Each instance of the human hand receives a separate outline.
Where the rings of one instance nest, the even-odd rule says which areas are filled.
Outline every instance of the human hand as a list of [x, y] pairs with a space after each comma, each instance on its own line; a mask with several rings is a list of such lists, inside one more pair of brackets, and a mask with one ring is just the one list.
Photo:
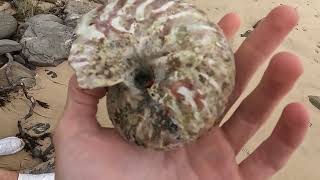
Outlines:
[[18, 180], [18, 173], [16, 172], [3, 169], [0, 169], [0, 179], [3, 180]]
[[[187, 145], [182, 148], [167, 152], [145, 149], [126, 143], [115, 130], [101, 128], [98, 124], [96, 118], [98, 100], [106, 94], [105, 89], [83, 90], [78, 87], [75, 77], [70, 80], [68, 98], [64, 113], [56, 129], [54, 139], [56, 150], [56, 180], [87, 180], [91, 179], [98, 180], [102, 179], [131, 180], [176, 180], [180, 179], [191, 180], [197, 179], [202, 180], [212, 179], [217, 180], [263, 180], [270, 179], [275, 173], [281, 169], [302, 141], [308, 127], [308, 114], [303, 105], [297, 103], [288, 105], [283, 112], [277, 125], [270, 136], [247, 158], [239, 164], [234, 159], [244, 145], [257, 131], [263, 125], [278, 103], [291, 89], [296, 81], [303, 71], [299, 58], [290, 53], [285, 52], [274, 55], [259, 85], [241, 104], [229, 120], [220, 127], [217, 127], [194, 143]], [[271, 55], [297, 23], [298, 17], [296, 10], [287, 6], [282, 6], [273, 10], [244, 42], [235, 54], [237, 75], [235, 90], [230, 99], [230, 104], [234, 103], [243, 92], [255, 72]], [[228, 38], [232, 37], [240, 25], [240, 19], [234, 14], [228, 14], [218, 23]]]

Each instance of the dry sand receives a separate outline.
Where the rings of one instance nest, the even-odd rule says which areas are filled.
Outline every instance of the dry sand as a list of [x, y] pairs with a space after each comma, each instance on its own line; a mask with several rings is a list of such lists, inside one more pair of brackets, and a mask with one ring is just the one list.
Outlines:
[[[302, 102], [309, 108], [311, 115], [310, 130], [303, 144], [295, 154], [286, 167], [272, 179], [277, 180], [282, 180], [284, 179], [297, 180], [305, 179], [310, 180], [318, 180], [320, 176], [320, 172], [317, 167], [320, 162], [320, 111], [312, 106], [309, 102], [307, 97], [310, 95], [320, 95], [320, 1], [316, 0], [283, 0], [279, 1], [237, 0], [222, 1], [212, 0], [198, 0], [192, 2], [202, 9], [206, 11], [215, 22], [226, 13], [231, 12], [235, 12], [241, 15], [243, 23], [241, 29], [236, 36], [233, 42], [234, 50], [244, 39], [239, 35], [250, 29], [257, 21], [265, 16], [272, 8], [282, 4], [290, 4], [297, 8], [301, 16], [301, 21], [297, 27], [283, 44], [279, 50], [291, 51], [296, 53], [302, 58], [305, 68], [305, 72], [292, 92], [282, 101], [273, 114], [268, 122], [246, 146], [240, 154], [238, 158], [239, 161], [244, 158], [253, 151], [255, 147], [269, 135], [285, 105], [291, 102]], [[50, 106], [50, 110], [44, 110], [40, 108], [36, 108], [36, 112], [46, 117], [35, 115], [30, 120], [50, 122], [53, 128], [63, 111], [67, 90], [67, 82], [72, 73], [67, 63], [65, 63], [56, 68], [42, 68], [38, 70], [38, 79], [39, 85], [30, 93], [37, 99], [47, 102]], [[6, 107], [0, 110], [0, 137], [4, 137], [17, 134], [17, 129], [16, 123], [18, 119], [23, 117], [29, 108], [21, 94]], [[15, 170], [22, 168], [28, 167], [35, 163], [26, 153], [21, 152], [14, 156], [0, 157], [0, 167]], [[109, 122], [105, 120], [106, 114], [104, 105], [102, 101], [98, 115], [99, 120], [103, 126], [110, 126]], [[265, 68], [265, 66], [259, 70], [259, 71], [246, 92], [247, 93], [253, 89], [259, 80]], [[59, 77], [55, 79], [59, 84], [53, 82], [45, 75], [45, 69], [56, 71]]]

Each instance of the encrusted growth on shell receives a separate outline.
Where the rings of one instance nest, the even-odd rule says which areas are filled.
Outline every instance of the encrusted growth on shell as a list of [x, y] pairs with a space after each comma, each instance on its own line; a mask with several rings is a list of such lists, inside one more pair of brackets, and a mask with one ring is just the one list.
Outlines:
[[107, 98], [107, 106], [111, 121], [125, 139], [136, 144], [157, 149], [165, 149], [172, 148], [196, 139], [206, 132], [214, 125], [219, 123], [225, 109], [228, 98], [234, 86], [235, 72], [233, 54], [222, 32], [217, 25], [209, 21], [205, 14], [193, 6], [182, 1], [174, 0], [113, 0], [106, 5], [96, 9], [84, 16], [77, 30], [78, 38], [71, 49], [70, 64], [75, 69], [80, 86], [84, 88], [109, 87]]

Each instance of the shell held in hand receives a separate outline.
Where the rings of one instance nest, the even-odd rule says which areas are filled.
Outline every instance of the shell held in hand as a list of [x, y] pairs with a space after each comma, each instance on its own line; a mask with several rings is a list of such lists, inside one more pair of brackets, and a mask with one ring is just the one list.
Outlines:
[[91, 89], [99, 87], [108, 87], [107, 100], [107, 106], [110, 118], [115, 127], [126, 140], [141, 146], [156, 149], [171, 149], [196, 140], [214, 126], [219, 124], [225, 110], [228, 99], [234, 87], [235, 75], [235, 69], [233, 53], [221, 29], [207, 18], [206, 14], [192, 5], [178, 0], [112, 0], [106, 5], [93, 10], [84, 16], [77, 29], [78, 38], [73, 44], [69, 61], [71, 65], [75, 70], [80, 88]]

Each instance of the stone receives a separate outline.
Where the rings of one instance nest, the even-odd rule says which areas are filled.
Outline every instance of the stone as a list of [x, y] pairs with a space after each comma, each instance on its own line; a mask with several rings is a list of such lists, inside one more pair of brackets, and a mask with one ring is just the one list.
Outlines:
[[0, 39], [8, 38], [8, 37], [12, 36], [15, 32], [17, 28], [17, 22], [15, 18], [11, 15], [6, 13], [0, 12]]
[[64, 21], [66, 25], [75, 28], [79, 22], [81, 17], [85, 14], [89, 12], [91, 10], [99, 6], [99, 4], [88, 0], [68, 0], [65, 8], [64, 13], [66, 13], [66, 17]]
[[7, 89], [17, 85], [21, 83], [25, 83], [26, 88], [31, 88], [35, 86], [36, 85], [35, 74], [34, 72], [17, 62], [13, 61], [13, 57], [11, 60], [10, 60], [4, 65], [0, 68], [0, 92]]
[[42, 22], [45, 21], [49, 21], [56, 22], [62, 24], [63, 24], [63, 20], [60, 18], [52, 14], [40, 14], [33, 16], [25, 21], [25, 23], [20, 23], [17, 31], [16, 36], [17, 37], [20, 39], [21, 39], [26, 30], [29, 26], [29, 25]]
[[12, 40], [4, 39], [2, 40], [0, 40], [0, 55], [7, 53], [15, 52], [16, 51], [20, 51], [22, 49], [21, 45], [17, 42]]
[[15, 15], [16, 13], [16, 11], [14, 10], [9, 2], [5, 2], [0, 0], [0, 12], [7, 13], [5, 14]]
[[36, 15], [30, 18], [25, 22], [30, 25], [31, 24], [33, 24], [45, 21], [57, 22], [58, 23], [63, 24], [63, 20], [56, 16], [51, 14], [38, 14], [40, 15]]
[[69, 55], [70, 48], [72, 43], [73, 35], [73, 28], [64, 25], [54, 21], [39, 21], [41, 22], [36, 22], [29, 25], [22, 38], [20, 42], [23, 48], [22, 53], [28, 60], [28, 62], [34, 65], [39, 66], [56, 66], [65, 60], [66, 60]]
[[13, 56], [14, 60], [15, 61], [21, 64], [25, 65], [26, 63], [25, 59], [19, 55], [15, 55]]
[[7, 77], [11, 85], [12, 84], [17, 84], [21, 83], [21, 82], [25, 84], [26, 88], [31, 88], [35, 86], [36, 85], [35, 74], [35, 73], [19, 63], [13, 61], [9, 70], [7, 73]]

